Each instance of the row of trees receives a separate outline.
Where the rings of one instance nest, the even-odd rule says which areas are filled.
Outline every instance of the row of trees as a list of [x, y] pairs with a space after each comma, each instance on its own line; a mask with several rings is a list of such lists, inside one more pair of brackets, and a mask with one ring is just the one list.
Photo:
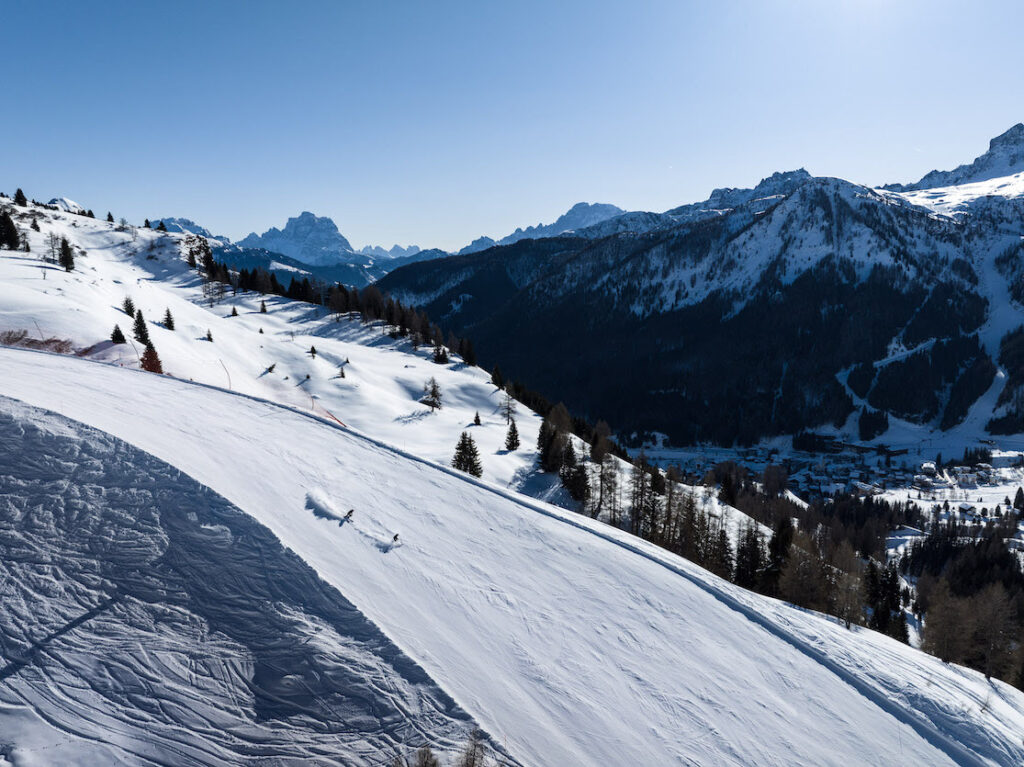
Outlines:
[[[136, 341], [143, 345], [144, 349], [140, 359], [142, 369], [150, 372], [159, 373], [163, 372], [161, 361], [149, 335], [148, 326], [141, 310], [136, 308], [131, 298], [126, 296], [122, 305], [122, 309], [133, 321], [132, 332]], [[110, 337], [111, 342], [115, 344], [126, 344], [127, 340], [119, 325], [116, 323]], [[175, 327], [174, 320], [169, 308], [166, 308], [163, 324], [167, 330], [174, 331]]]

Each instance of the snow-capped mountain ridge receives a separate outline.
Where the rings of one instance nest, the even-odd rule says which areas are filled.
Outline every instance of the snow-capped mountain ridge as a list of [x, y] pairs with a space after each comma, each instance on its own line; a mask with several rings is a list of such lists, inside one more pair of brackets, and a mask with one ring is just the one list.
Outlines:
[[480, 237], [459, 251], [460, 255], [481, 251], [496, 245], [508, 245], [524, 239], [537, 239], [557, 236], [599, 225], [626, 212], [612, 204], [578, 202], [551, 224], [539, 224], [525, 228], [517, 228], [513, 233], [498, 240], [485, 236]]
[[976, 183], [1024, 172], [1024, 123], [1018, 123], [990, 141], [988, 150], [970, 163], [962, 165], [951, 171], [942, 171], [934, 170], [925, 175], [920, 181], [908, 184], [888, 184], [883, 189], [900, 192], [906, 192]]
[[260, 248], [286, 255], [304, 263], [320, 266], [326, 266], [340, 263], [357, 256], [349, 242], [340, 232], [334, 221], [328, 217], [319, 217], [308, 211], [304, 211], [297, 216], [289, 218], [282, 230], [272, 227], [261, 235], [251, 233], [236, 244], [243, 247]]

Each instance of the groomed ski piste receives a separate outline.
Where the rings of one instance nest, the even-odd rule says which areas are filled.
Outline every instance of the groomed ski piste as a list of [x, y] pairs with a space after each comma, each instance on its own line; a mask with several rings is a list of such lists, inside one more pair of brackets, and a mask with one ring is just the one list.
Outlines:
[[[61, 355], [0, 348], [0, 394], [101, 430], [169, 464], [252, 516], [367, 617], [516, 759], [527, 765], [688, 764], [839, 764], [1010, 765], [1024, 762], [1024, 697], [1018, 691], [864, 629], [846, 630], [832, 620], [739, 589], [682, 559], [600, 523], [416, 457], [313, 413], [215, 388]], [[330, 519], [348, 510], [356, 509], [349, 523]]]

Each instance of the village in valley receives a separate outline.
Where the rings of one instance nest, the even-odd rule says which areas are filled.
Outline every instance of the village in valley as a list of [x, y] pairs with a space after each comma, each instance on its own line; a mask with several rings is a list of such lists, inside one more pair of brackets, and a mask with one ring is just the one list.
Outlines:
[[[1024, 450], [1001, 449], [994, 444], [985, 444], [945, 456], [937, 452], [929, 456], [930, 448], [923, 444], [895, 449], [882, 445], [867, 445], [844, 442], [831, 437], [804, 434], [793, 440], [794, 447], [770, 444], [744, 449], [706, 447], [683, 449], [646, 445], [646, 456], [656, 464], [679, 466], [687, 476], [699, 478], [723, 461], [733, 461], [760, 476], [768, 466], [780, 466], [786, 472], [789, 499], [801, 504], [845, 494], [898, 503], [916, 504], [933, 525], [957, 524], [979, 535], [987, 525], [994, 525], [1012, 514], [1017, 516], [1016, 535], [1005, 542], [1024, 558]], [[925, 537], [927, 531], [909, 527], [892, 531], [887, 546], [890, 557], [900, 557], [917, 538]]]

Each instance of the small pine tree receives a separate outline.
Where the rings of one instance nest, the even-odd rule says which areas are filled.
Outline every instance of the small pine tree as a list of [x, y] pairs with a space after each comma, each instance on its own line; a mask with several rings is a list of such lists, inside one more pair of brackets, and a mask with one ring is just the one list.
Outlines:
[[265, 300], [261, 300], [260, 310], [260, 313], [267, 313], [267, 308], [265, 302]]
[[506, 391], [503, 396], [501, 407], [501, 414], [506, 419], [506, 423], [510, 423], [517, 410], [515, 401], [510, 392]]
[[430, 407], [432, 411], [442, 407], [442, 394], [438, 383], [433, 376], [424, 384], [424, 396], [421, 400], [422, 403]]
[[499, 367], [496, 364], [492, 372], [491, 379], [492, 384], [501, 389], [504, 385], [504, 379]]
[[433, 753], [429, 746], [422, 746], [416, 753], [412, 767], [440, 767], [440, 763], [437, 758]]
[[165, 328], [171, 331], [175, 331], [175, 326], [173, 317], [168, 307], [164, 315], [163, 323]]
[[473, 425], [481, 425], [481, 421], [480, 416], [478, 410], [475, 414], [473, 423], [475, 424]]
[[151, 345], [148, 329], [141, 309], [136, 311], [133, 329], [133, 334], [136, 340], [147, 346]]
[[113, 217], [111, 212], [108, 212], [106, 217], [106, 221], [109, 223], [114, 223], [114, 217]]
[[75, 267], [74, 260], [74, 255], [71, 247], [65, 237], [61, 239], [60, 247], [59, 264], [68, 272], [72, 271]]
[[311, 357], [315, 358], [317, 353], [315, 346], [311, 345], [310, 352]]
[[23, 207], [27, 205], [27, 200], [26, 196], [21, 188], [18, 188], [15, 193], [14, 200], [15, 205]]
[[206, 340], [209, 342], [213, 342], [212, 332], [208, 329], [206, 336]]
[[161, 220], [158, 224], [157, 228], [156, 226], [157, 231], [166, 232], [167, 232], [167, 229], [165, 224], [163, 220]]
[[6, 211], [0, 211], [0, 247], [4, 247], [10, 250], [16, 250], [20, 243], [20, 237], [16, 226], [10, 216]]
[[40, 229], [38, 221], [34, 216], [31, 222], [30, 227], [33, 231], [40, 232]]
[[141, 359], [141, 366], [143, 370], [155, 373], [163, 373], [162, 366], [159, 358], [155, 349], [151, 344], [147, 344]]
[[518, 449], [520, 445], [520, 441], [515, 420], [513, 418], [509, 423], [505, 443], [505, 447], [509, 452], [513, 452]]
[[123, 311], [129, 316], [134, 317], [135, 315], [135, 307], [133, 302], [130, 297], [125, 297], [122, 307]]
[[437, 364], [448, 364], [449, 360], [445, 347], [440, 344], [434, 346], [433, 358], [433, 362]]
[[239, 316], [236, 307], [232, 307], [231, 317], [235, 317]]
[[113, 344], [126, 344], [126, 339], [119, 325], [115, 324], [115, 326], [111, 335], [110, 339]]
[[150, 229], [151, 228], [151, 224], [148, 218], [144, 220], [144, 228]]
[[452, 462], [452, 467], [458, 470], [463, 471], [477, 477], [482, 476], [482, 466], [480, 462], [478, 450], [472, 437], [468, 433], [463, 432], [460, 437]]

